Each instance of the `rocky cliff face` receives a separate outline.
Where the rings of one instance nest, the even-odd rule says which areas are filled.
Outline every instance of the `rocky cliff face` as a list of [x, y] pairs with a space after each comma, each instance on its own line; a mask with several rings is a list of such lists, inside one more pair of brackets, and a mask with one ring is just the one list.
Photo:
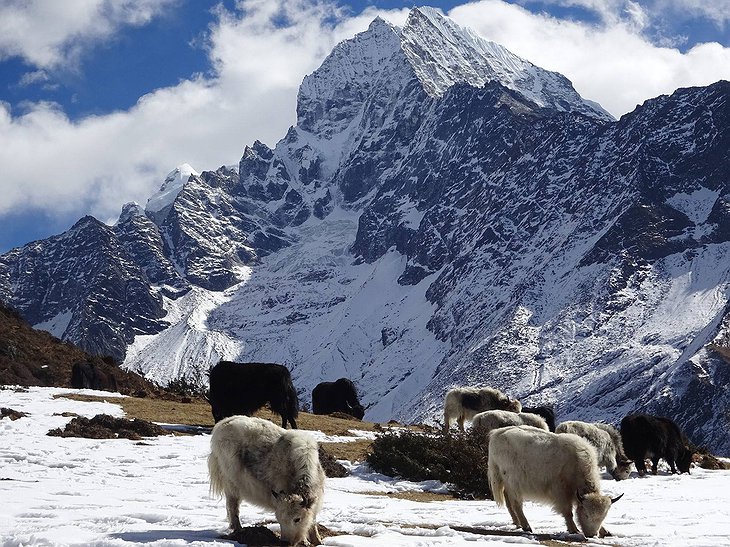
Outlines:
[[87, 217], [63, 235], [0, 256], [0, 296], [32, 321], [95, 351], [126, 357], [125, 365], [163, 383], [181, 375], [201, 375], [219, 358], [286, 362], [305, 401], [315, 383], [347, 375], [357, 383], [371, 419], [426, 419], [438, 417], [445, 390], [458, 384], [490, 384], [532, 403], [555, 403], [559, 418], [616, 420], [633, 410], [647, 410], [677, 417], [694, 441], [730, 453], [727, 437], [730, 404], [727, 356], [730, 204], [730, 84], [723, 82], [652, 99], [616, 122], [596, 104], [581, 98], [563, 76], [540, 69], [427, 8], [413, 10], [402, 30], [377, 18], [365, 32], [337, 46], [318, 70], [305, 78], [299, 93], [296, 124], [273, 149], [257, 141], [245, 149], [237, 168], [197, 173], [185, 166], [172, 173], [146, 207], [126, 205], [118, 223], [111, 229]]

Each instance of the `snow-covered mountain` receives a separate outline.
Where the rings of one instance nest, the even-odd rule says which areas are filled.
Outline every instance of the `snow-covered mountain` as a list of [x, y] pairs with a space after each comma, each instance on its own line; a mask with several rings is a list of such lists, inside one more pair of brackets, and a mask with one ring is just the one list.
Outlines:
[[128, 203], [112, 228], [86, 217], [65, 234], [12, 251], [0, 258], [0, 296], [32, 321], [87, 348], [125, 358], [125, 365], [163, 383], [182, 375], [201, 375], [220, 358], [287, 363], [305, 402], [316, 383], [346, 375], [356, 381], [370, 419], [438, 417], [445, 390], [456, 384], [493, 384], [530, 403], [554, 403], [560, 418], [615, 420], [636, 409], [673, 415], [695, 441], [729, 453], [730, 393], [728, 287], [730, 276], [730, 83], [722, 82], [653, 99], [616, 121], [593, 102], [582, 99], [565, 77], [539, 68], [450, 21], [432, 8], [415, 8], [402, 29], [377, 18], [366, 31], [338, 45], [316, 71], [305, 78], [298, 95], [297, 123], [273, 149], [259, 142], [246, 147], [238, 166], [197, 173], [187, 165], [173, 172], [145, 208]]

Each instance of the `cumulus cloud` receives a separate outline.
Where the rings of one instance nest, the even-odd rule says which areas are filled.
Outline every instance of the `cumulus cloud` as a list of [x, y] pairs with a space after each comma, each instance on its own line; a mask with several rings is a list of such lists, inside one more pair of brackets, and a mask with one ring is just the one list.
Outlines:
[[126, 25], [139, 26], [146, 24], [153, 18], [166, 10], [179, 0], [65, 0], [61, 1], [29, 0], [0, 0], [0, 60], [12, 57], [20, 57], [30, 65], [40, 68], [74, 68], [83, 52], [93, 44], [112, 37], [119, 28]]
[[53, 214], [90, 213], [105, 221], [115, 217], [124, 201], [144, 201], [163, 180], [166, 173], [181, 163], [189, 163], [198, 170], [213, 169], [225, 164], [237, 163], [244, 145], [258, 139], [273, 145], [295, 121], [296, 95], [303, 76], [315, 69], [336, 43], [365, 29], [378, 13], [402, 25], [406, 11], [381, 12], [371, 9], [357, 16], [347, 16], [332, 4], [292, 0], [255, 0], [239, 3], [232, 13], [219, 7], [217, 23], [210, 29], [208, 52], [213, 69], [210, 76], [199, 75], [172, 87], [159, 89], [141, 98], [131, 110], [71, 121], [56, 103], [25, 104], [23, 113], [12, 112], [9, 105], [0, 102], [0, 161], [4, 175], [0, 180], [0, 215], [21, 209], [47, 210]]
[[[143, 203], [175, 166], [187, 162], [200, 171], [238, 162], [244, 145], [259, 139], [273, 146], [295, 122], [296, 94], [302, 78], [317, 67], [335, 44], [365, 29], [377, 14], [402, 26], [408, 11], [368, 9], [357, 15], [346, 13], [331, 3], [300, 0], [251, 0], [238, 2], [232, 12], [218, 7], [216, 22], [210, 27], [206, 46], [212, 71], [145, 95], [129, 110], [71, 121], [56, 103], [32, 103], [17, 113], [0, 101], [0, 164], [4, 169], [0, 182], [0, 216], [13, 211], [32, 210], [79, 216], [90, 213], [105, 221], [116, 217], [123, 202], [135, 200]], [[680, 86], [707, 84], [722, 77], [730, 78], [730, 51], [718, 44], [702, 44], [685, 53], [652, 45], [637, 29], [634, 18], [605, 18], [599, 26], [560, 20], [499, 0], [487, 0], [458, 7], [449, 13], [454, 19], [541, 66], [566, 74], [585, 97], [598, 101], [615, 115], [623, 114], [647, 98], [669, 92]], [[115, 11], [111, 19], [136, 24], [155, 14], [152, 7], [146, 12]], [[36, 49], [37, 66], [52, 65], [66, 46]], [[158, 2], [126, 1], [117, 6], [151, 6]], [[7, 36], [0, 43], [0, 51], [9, 51]], [[85, 5], [112, 5], [98, 0], [88, 0]], [[44, 2], [51, 12], [62, 2]], [[65, 44], [64, 39], [57, 38], [46, 43]], [[20, 4], [4, 2], [4, 7]]]

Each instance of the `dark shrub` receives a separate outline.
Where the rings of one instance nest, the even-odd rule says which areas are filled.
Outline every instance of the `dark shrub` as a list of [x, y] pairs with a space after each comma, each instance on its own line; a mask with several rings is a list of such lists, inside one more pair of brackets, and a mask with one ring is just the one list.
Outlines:
[[158, 425], [144, 420], [136, 419], [131, 420], [123, 418], [118, 418], [102, 414], [89, 419], [84, 417], [75, 417], [62, 429], [55, 429], [48, 432], [49, 436], [90, 438], [95, 439], [102, 439], [125, 438], [139, 441], [142, 437], [148, 437], [168, 434], [168, 432]]
[[325, 473], [326, 477], [333, 478], [341, 478], [349, 475], [349, 471], [320, 445], [319, 448], [319, 459]]
[[470, 497], [492, 499], [488, 483], [486, 442], [483, 434], [476, 430], [470, 430], [462, 434], [440, 435], [442, 434], [428, 435], [407, 430], [383, 433], [374, 440], [367, 462], [373, 470], [391, 476], [397, 476], [412, 481], [437, 480], [453, 485], [456, 494], [462, 497]]

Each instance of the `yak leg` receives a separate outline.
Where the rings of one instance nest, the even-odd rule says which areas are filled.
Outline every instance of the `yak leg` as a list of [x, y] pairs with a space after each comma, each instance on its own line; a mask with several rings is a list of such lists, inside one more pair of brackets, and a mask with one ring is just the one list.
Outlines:
[[612, 536], [612, 534], [602, 526], [601, 526], [598, 534], [600, 538], [608, 537]]
[[659, 456], [653, 456], [651, 460], [652, 462], [652, 473], [653, 475], [657, 475], [658, 469]]
[[569, 534], [581, 534], [575, 523], [573, 516], [573, 508], [571, 503], [569, 506], [561, 508], [560, 513], [564, 518]]
[[235, 534], [242, 531], [242, 527], [240, 523], [239, 512], [240, 501], [237, 497], [230, 495], [226, 494], [227, 513], [230, 525]]
[[322, 539], [319, 533], [317, 524], [315, 522], [310, 529], [308, 537], [308, 541], [309, 541], [311, 545], [322, 545]]
[[457, 418], [457, 422], [459, 429], [462, 433], [465, 431], [464, 427], [464, 423], [465, 417], [462, 415], [461, 415]]
[[678, 458], [677, 450], [669, 450], [666, 458], [665, 459], [669, 465], [672, 474], [676, 474], [677, 472], [675, 463]]
[[506, 491], [504, 492], [505, 504], [512, 519], [514, 525], [519, 527], [521, 524], [514, 510], [510, 499]]
[[505, 490], [505, 498], [508, 509], [515, 525], [519, 526], [526, 532], [533, 532], [524, 514], [522, 507], [522, 501], [510, 498]]

